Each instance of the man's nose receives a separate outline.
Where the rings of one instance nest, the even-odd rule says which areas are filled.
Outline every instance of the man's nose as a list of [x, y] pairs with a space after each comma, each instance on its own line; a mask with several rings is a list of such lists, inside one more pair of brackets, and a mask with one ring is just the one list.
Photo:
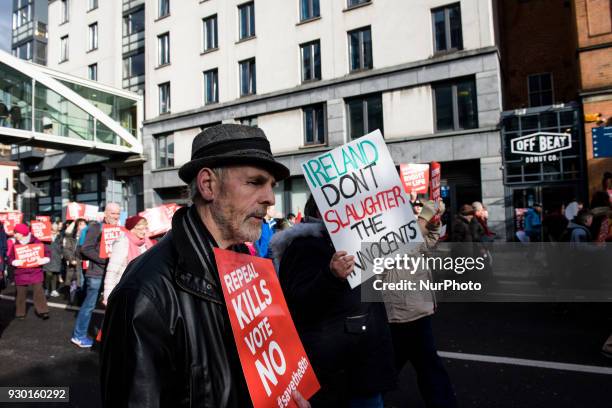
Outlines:
[[275, 197], [272, 185], [268, 184], [265, 188], [263, 193], [262, 200], [262, 204], [264, 204], [268, 206], [271, 206], [275, 204]]

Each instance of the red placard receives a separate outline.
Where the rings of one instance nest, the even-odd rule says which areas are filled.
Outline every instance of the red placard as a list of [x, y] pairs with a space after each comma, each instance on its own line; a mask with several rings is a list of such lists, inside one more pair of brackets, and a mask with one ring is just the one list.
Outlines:
[[138, 214], [145, 218], [148, 223], [149, 235], [153, 237], [165, 233], [170, 230], [172, 226], [171, 223], [172, 218], [176, 211], [182, 207], [174, 203], [171, 203], [148, 209]]
[[439, 201], [441, 197], [440, 191], [441, 187], [441, 167], [440, 163], [436, 162], [431, 162], [430, 167], [430, 197], [434, 202], [437, 210]]
[[49, 216], [41, 215], [37, 215], [35, 218], [36, 221], [51, 222], [51, 217]]
[[291, 317], [271, 260], [214, 248], [215, 258], [235, 340], [243, 370], [254, 407], [296, 407], [290, 395], [296, 389], [308, 400], [320, 387], [298, 335]]
[[0, 212], [0, 222], [2, 222], [4, 226], [6, 234], [12, 236], [14, 233], [14, 227], [18, 224], [22, 223], [23, 217], [23, 213], [19, 212]]
[[106, 259], [109, 258], [112, 251], [112, 247], [115, 242], [122, 237], [122, 236], [126, 231], [125, 227], [114, 225], [108, 224], [104, 224], [102, 228], [101, 238], [100, 243], [100, 252], [99, 254], [100, 258]]
[[52, 242], [52, 236], [51, 223], [43, 221], [31, 221], [31, 226], [30, 224], [32, 234], [41, 241], [46, 242]]
[[422, 194], [427, 193], [429, 186], [429, 164], [400, 164], [400, 176], [407, 194], [414, 192], [418, 194]]
[[24, 261], [24, 264], [21, 265], [22, 268], [31, 268], [39, 266], [40, 259], [44, 257], [44, 244], [39, 243], [35, 244], [20, 245], [20, 244], [15, 245], [15, 259]]

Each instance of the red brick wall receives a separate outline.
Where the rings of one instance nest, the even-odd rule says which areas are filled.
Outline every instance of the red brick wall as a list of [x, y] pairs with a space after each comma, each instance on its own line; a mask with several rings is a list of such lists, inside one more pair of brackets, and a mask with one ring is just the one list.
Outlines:
[[581, 88], [584, 90], [590, 90], [604, 88], [612, 86], [612, 47], [598, 49], [587, 51], [583, 51], [579, 53], [581, 78]]
[[578, 45], [580, 48], [603, 44], [612, 42], [612, 0], [574, 0], [578, 38]]
[[576, 41], [573, 11], [570, 3], [559, 0], [542, 0], [523, 2], [516, 0], [500, 0], [498, 12], [504, 84], [504, 110], [529, 107], [527, 79], [528, 75], [549, 72], [553, 73], [554, 103], [577, 100], [578, 78], [578, 71], [576, 57]]

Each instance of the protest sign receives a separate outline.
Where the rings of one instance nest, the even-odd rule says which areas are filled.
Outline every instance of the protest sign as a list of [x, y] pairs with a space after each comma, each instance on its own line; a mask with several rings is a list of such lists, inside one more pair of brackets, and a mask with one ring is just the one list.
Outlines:
[[422, 242], [422, 237], [409, 201], [381, 133], [378, 130], [303, 163], [302, 168], [336, 250], [343, 250], [355, 256], [355, 271], [347, 277], [352, 289], [371, 277], [374, 259], [390, 256], [399, 250], [399, 243]]
[[39, 266], [40, 259], [44, 257], [44, 244], [40, 243], [33, 244], [21, 245], [19, 244], [15, 245], [15, 259], [25, 261], [20, 267], [27, 268], [31, 268]]
[[112, 251], [112, 247], [115, 242], [122, 237], [125, 232], [125, 228], [121, 226], [108, 224], [103, 224], [102, 231], [100, 243], [100, 251], [99, 256], [104, 259], [109, 258]]
[[215, 259], [230, 320], [242, 367], [254, 408], [273, 407], [296, 407], [290, 395], [297, 389], [306, 399], [310, 398], [320, 387], [294, 325], [271, 260], [226, 250], [214, 248]]
[[0, 221], [3, 225], [5, 229], [6, 234], [12, 236], [14, 233], [14, 227], [18, 224], [22, 223], [23, 217], [23, 213], [15, 211], [8, 212], [0, 212]]
[[430, 199], [437, 203], [441, 197], [441, 167], [440, 163], [436, 162], [432, 162], [430, 165]]
[[41, 241], [46, 242], [52, 242], [52, 236], [51, 223], [44, 221], [31, 221], [31, 226], [30, 224], [32, 235]]
[[400, 171], [401, 179], [404, 185], [405, 192], [409, 194], [412, 192], [419, 194], [423, 194], [427, 193], [429, 186], [429, 164], [400, 164]]
[[49, 222], [50, 224], [51, 220], [51, 217], [49, 216], [41, 215], [37, 215], [35, 218], [36, 221]]
[[83, 204], [75, 202], [69, 202], [66, 207], [66, 221], [75, 220], [79, 218], [83, 218], [87, 220], [96, 220], [97, 215], [100, 207], [93, 205]]
[[148, 223], [149, 235], [152, 236], [163, 234], [170, 230], [172, 226], [171, 221], [174, 213], [182, 207], [174, 203], [171, 203], [148, 209], [138, 214], [145, 218]]

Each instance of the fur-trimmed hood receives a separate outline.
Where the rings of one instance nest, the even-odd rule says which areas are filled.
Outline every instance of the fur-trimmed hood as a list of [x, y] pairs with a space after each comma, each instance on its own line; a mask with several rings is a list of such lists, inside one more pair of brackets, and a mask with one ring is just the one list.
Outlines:
[[292, 227], [283, 231], [274, 234], [271, 240], [270, 245], [273, 262], [278, 272], [280, 262], [284, 253], [294, 240], [298, 238], [309, 237], [322, 238], [326, 233], [326, 229], [323, 221], [315, 218], [308, 217], [300, 223], [296, 224]]

